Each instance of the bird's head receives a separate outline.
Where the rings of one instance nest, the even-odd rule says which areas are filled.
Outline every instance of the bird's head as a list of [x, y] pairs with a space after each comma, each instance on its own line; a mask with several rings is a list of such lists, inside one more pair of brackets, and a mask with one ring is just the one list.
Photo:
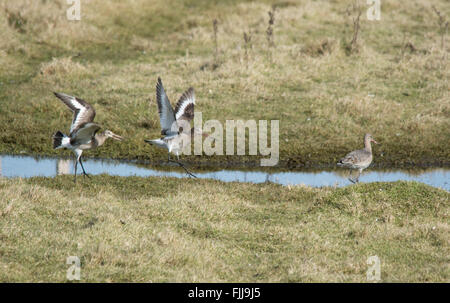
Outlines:
[[373, 138], [371, 134], [366, 134], [365, 137], [365, 142], [372, 142], [376, 144], [378, 144]]
[[105, 130], [104, 133], [105, 136], [109, 138], [116, 139], [114, 140], [122, 141], [124, 138], [116, 134], [109, 130]]

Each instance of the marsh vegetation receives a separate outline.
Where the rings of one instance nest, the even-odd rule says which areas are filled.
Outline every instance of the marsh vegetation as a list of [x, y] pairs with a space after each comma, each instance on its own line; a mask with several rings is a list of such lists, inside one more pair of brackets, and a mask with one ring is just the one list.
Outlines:
[[[361, 135], [369, 131], [381, 142], [374, 151], [374, 165], [398, 166], [412, 164], [449, 165], [449, 151], [442, 143], [450, 141], [448, 61], [444, 59], [448, 52], [446, 20], [450, 7], [447, 1], [383, 2], [380, 21], [367, 21], [365, 2], [360, 5], [361, 14], [350, 9], [354, 1], [321, 1], [297, 2], [261, 1], [157, 1], [149, 6], [145, 0], [105, 2], [93, 0], [82, 4], [82, 21], [67, 21], [66, 6], [60, 1], [19, 1], [3, 1], [0, 5], [0, 152], [55, 155], [51, 145], [51, 135], [55, 130], [68, 128], [71, 115], [51, 94], [54, 90], [86, 98], [97, 110], [99, 123], [129, 139], [122, 144], [109, 144], [85, 155], [106, 158], [139, 159], [164, 159], [164, 152], [147, 147], [141, 139], [158, 135], [158, 117], [154, 91], [157, 77], [161, 76], [170, 86], [168, 95], [180, 95], [188, 86], [194, 86], [197, 98], [196, 111], [202, 111], [204, 119], [280, 120], [280, 166], [296, 167], [332, 165], [350, 149], [358, 147]], [[223, 163], [228, 161], [246, 163], [255, 158], [244, 156], [222, 156], [200, 157], [187, 157], [187, 162]]]

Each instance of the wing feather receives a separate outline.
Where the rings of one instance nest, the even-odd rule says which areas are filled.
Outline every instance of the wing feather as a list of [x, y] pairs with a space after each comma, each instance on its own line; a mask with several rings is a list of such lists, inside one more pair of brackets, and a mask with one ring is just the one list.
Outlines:
[[158, 80], [156, 88], [156, 97], [158, 106], [158, 110], [160, 118], [161, 130], [161, 134], [164, 135], [169, 134], [173, 132], [172, 127], [177, 128], [176, 125], [172, 125], [177, 122], [176, 121], [174, 112], [169, 100], [166, 94], [162, 83], [161, 78], [158, 77]]
[[177, 121], [181, 119], [183, 119], [189, 122], [194, 118], [194, 112], [195, 98], [194, 89], [191, 87], [185, 92], [183, 94], [180, 98], [175, 108], [175, 116]]
[[100, 128], [99, 124], [93, 123], [85, 123], [78, 128], [71, 137], [71, 144], [74, 145], [89, 144], [96, 134]]
[[74, 112], [73, 118], [70, 130], [70, 137], [74, 133], [84, 124], [89, 123], [93, 121], [95, 117], [95, 111], [93, 107], [85, 101], [79, 98], [75, 97], [62, 93], [58, 93], [54, 92], [55, 96], [59, 98], [63, 102]]

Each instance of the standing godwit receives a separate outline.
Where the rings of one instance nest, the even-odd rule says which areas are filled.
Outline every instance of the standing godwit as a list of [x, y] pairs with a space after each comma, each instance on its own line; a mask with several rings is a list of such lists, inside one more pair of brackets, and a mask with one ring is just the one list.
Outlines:
[[[364, 138], [364, 145], [365, 145], [364, 149], [358, 150], [353, 151], [349, 153], [336, 164], [339, 166], [344, 167], [350, 169], [349, 180], [353, 183], [359, 182], [359, 178], [363, 170], [368, 167], [371, 163], [373, 158], [372, 151], [371, 142], [377, 143], [373, 138], [371, 134], [366, 134]], [[351, 174], [353, 169], [356, 169], [360, 172], [355, 180], [351, 179]]]
[[89, 149], [93, 149], [104, 144], [107, 138], [111, 138], [119, 141], [123, 139], [121, 136], [117, 135], [107, 129], [103, 133], [98, 133], [100, 126], [93, 122], [95, 115], [95, 109], [89, 104], [81, 99], [61, 93], [54, 93], [56, 97], [57, 97], [69, 107], [74, 113], [69, 135], [70, 136], [64, 135], [61, 131], [57, 131], [53, 136], [53, 149], [66, 148], [72, 150], [75, 154], [75, 167], [74, 180], [76, 183], [77, 167], [78, 161], [82, 168], [84, 176], [88, 176], [84, 169], [81, 157], [83, 150]]
[[207, 134], [202, 133], [200, 129], [192, 128], [188, 132], [187, 130], [190, 122], [194, 117], [194, 108], [195, 100], [194, 89], [191, 87], [182, 95], [177, 103], [174, 111], [166, 94], [160, 77], [158, 77], [158, 81], [156, 87], [156, 98], [157, 102], [161, 128], [161, 133], [162, 137], [154, 140], [144, 140], [145, 142], [168, 150], [168, 161], [178, 163], [190, 176], [197, 177], [189, 172], [183, 164], [177, 161], [172, 161], [170, 158], [170, 153], [174, 153], [179, 161], [179, 154], [187, 144], [190, 144], [190, 139], [197, 133], [207, 137]]

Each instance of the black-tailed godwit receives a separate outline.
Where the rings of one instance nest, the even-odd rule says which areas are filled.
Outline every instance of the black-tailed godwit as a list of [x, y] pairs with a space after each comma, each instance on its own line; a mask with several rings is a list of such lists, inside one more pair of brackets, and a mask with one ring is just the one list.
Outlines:
[[69, 107], [74, 113], [70, 131], [68, 136], [59, 131], [56, 132], [53, 136], [53, 148], [55, 149], [66, 148], [72, 150], [75, 154], [75, 168], [74, 179], [76, 183], [77, 167], [78, 162], [80, 163], [84, 175], [89, 176], [85, 171], [81, 158], [83, 150], [92, 149], [102, 145], [108, 137], [119, 141], [124, 138], [115, 134], [109, 130], [105, 130], [104, 132], [98, 133], [101, 127], [97, 124], [93, 122], [96, 113], [92, 106], [82, 99], [61, 93], [54, 93], [56, 97], [57, 97]]
[[189, 145], [195, 133], [205, 136], [208, 136], [200, 130], [195, 128], [188, 129], [190, 128], [190, 122], [194, 117], [194, 111], [195, 97], [194, 90], [192, 87], [182, 94], [182, 95], [177, 103], [174, 112], [163, 86], [161, 79], [158, 76], [158, 81], [156, 87], [156, 98], [157, 102], [161, 128], [161, 138], [150, 140], [144, 140], [145, 142], [168, 150], [168, 161], [178, 163], [191, 176], [196, 177], [190, 172], [189, 172], [183, 164], [177, 161], [172, 161], [170, 158], [170, 153], [174, 153], [179, 161], [179, 155], [188, 143]]
[[[336, 164], [341, 167], [349, 168], [350, 170], [349, 180], [353, 183], [359, 182], [359, 178], [363, 170], [369, 166], [373, 160], [371, 142], [377, 143], [373, 138], [371, 134], [366, 134], [364, 138], [364, 142], [365, 146], [362, 150], [356, 150], [349, 153]], [[357, 170], [359, 171], [358, 175], [356, 179], [352, 179], [351, 176], [352, 170]]]

